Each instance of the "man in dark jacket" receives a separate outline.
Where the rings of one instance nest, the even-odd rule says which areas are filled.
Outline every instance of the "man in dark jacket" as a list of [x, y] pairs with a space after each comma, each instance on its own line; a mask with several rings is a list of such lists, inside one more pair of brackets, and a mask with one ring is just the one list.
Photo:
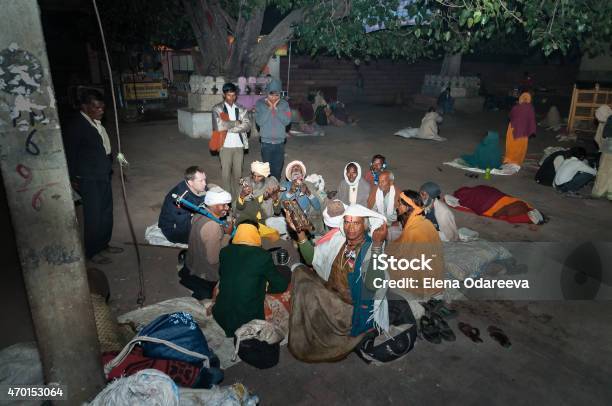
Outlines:
[[228, 337], [233, 337], [236, 330], [244, 324], [255, 319], [264, 320], [264, 302], [266, 293], [282, 293], [287, 289], [289, 282], [277, 269], [273, 261], [271, 253], [261, 247], [261, 242], [256, 223], [248, 221], [239, 225], [233, 238], [232, 243], [221, 250], [219, 257], [219, 291], [212, 312], [215, 319], [225, 332]]
[[172, 197], [173, 193], [181, 197], [197, 206], [201, 205], [204, 201], [207, 185], [206, 180], [206, 176], [203, 169], [197, 166], [191, 166], [185, 170], [184, 180], [171, 189], [165, 197], [161, 210], [158, 222], [158, 225], [164, 235], [170, 242], [187, 244], [189, 237], [191, 226], [192, 213], [188, 210], [176, 205], [176, 199]]
[[113, 262], [102, 254], [103, 252], [113, 254], [123, 252], [122, 248], [109, 246], [113, 227], [113, 206], [111, 181], [112, 171], [112, 162], [110, 141], [107, 133], [100, 121], [104, 115], [105, 105], [103, 96], [98, 90], [87, 90], [81, 94], [80, 100], [81, 106], [80, 114], [67, 126], [65, 133], [65, 147], [70, 178], [74, 188], [80, 195], [83, 208], [84, 226], [84, 244], [86, 257], [96, 264], [107, 264]]

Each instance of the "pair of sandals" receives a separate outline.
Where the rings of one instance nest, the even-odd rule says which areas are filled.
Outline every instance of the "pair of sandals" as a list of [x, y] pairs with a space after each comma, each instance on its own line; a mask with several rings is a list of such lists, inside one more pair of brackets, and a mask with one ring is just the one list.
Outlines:
[[431, 299], [427, 302], [421, 302], [421, 305], [426, 309], [426, 315], [420, 319], [420, 329], [422, 337], [429, 342], [436, 344], [440, 344], [442, 340], [447, 341], [455, 341], [456, 337], [453, 331], [445, 320], [456, 317], [458, 311], [446, 307], [443, 301], [436, 299]]
[[475, 179], [479, 178], [479, 175], [474, 173], [467, 173], [465, 174], [464, 175], [464, 176]]
[[[509, 339], [505, 333], [499, 328], [495, 326], [489, 326], [487, 330], [490, 336], [502, 346], [502, 347], [507, 348], [511, 347], [511, 343]], [[467, 323], [459, 322], [458, 325], [460, 331], [474, 342], [479, 343], [484, 342], [480, 336], [480, 331], [478, 328], [474, 327]]]

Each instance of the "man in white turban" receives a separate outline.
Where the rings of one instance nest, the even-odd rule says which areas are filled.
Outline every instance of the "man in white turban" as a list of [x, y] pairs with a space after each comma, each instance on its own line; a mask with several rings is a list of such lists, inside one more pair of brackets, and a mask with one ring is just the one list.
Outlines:
[[[289, 349], [296, 358], [309, 362], [333, 361], [342, 359], [356, 347], [363, 338], [365, 333], [375, 327], [385, 331], [389, 331], [389, 315], [385, 289], [373, 289], [373, 281], [377, 274], [384, 279], [385, 271], [378, 271], [372, 267], [372, 255], [382, 253], [387, 232], [386, 217], [360, 205], [350, 205], [343, 214], [343, 222], [339, 232], [334, 233], [330, 238], [323, 238], [314, 246], [302, 231], [297, 233], [300, 252], [307, 264], [312, 264], [314, 272], [302, 265], [294, 269], [292, 283], [292, 311], [290, 317]], [[293, 227], [289, 217], [287, 223]]]
[[211, 292], [203, 296], [212, 297], [212, 292], [219, 278], [218, 270], [219, 262], [219, 253], [222, 248], [227, 245], [233, 229], [233, 223], [224, 221], [229, 211], [229, 205], [232, 200], [231, 195], [220, 187], [216, 186], [207, 191], [204, 202], [205, 208], [213, 218], [198, 214], [193, 215], [189, 239], [189, 248], [187, 253], [183, 272], [188, 274], [192, 272], [205, 280]]
[[251, 165], [251, 177], [241, 179], [242, 186], [236, 205], [236, 214], [240, 221], [248, 220], [252, 220], [263, 224], [267, 218], [280, 215], [279, 184], [275, 177], [270, 176], [270, 166], [268, 162], [253, 161]]

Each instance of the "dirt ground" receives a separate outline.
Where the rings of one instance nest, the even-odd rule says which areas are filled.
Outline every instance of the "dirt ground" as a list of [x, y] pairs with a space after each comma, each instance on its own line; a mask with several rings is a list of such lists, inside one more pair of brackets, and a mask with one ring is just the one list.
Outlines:
[[[458, 336], [456, 342], [435, 345], [420, 340], [412, 353], [397, 362], [379, 367], [367, 366], [353, 354], [342, 362], [331, 364], [305, 364], [297, 361], [283, 347], [279, 366], [262, 372], [242, 363], [226, 371], [225, 383], [242, 382], [260, 396], [263, 405], [324, 404], [529, 404], [561, 405], [586, 404], [612, 404], [612, 362], [612, 302], [461, 302], [459, 320], [472, 323], [486, 336], [486, 327], [494, 324], [504, 329], [514, 345], [505, 350], [487, 336], [482, 344], [473, 343], [459, 333], [454, 320], [451, 324]], [[513, 176], [496, 176], [489, 180], [468, 178], [464, 172], [441, 164], [472, 150], [487, 130], [497, 130], [504, 138], [507, 112], [495, 112], [470, 115], [456, 114], [445, 119], [440, 133], [449, 140], [442, 143], [403, 139], [392, 134], [406, 126], [418, 126], [422, 113], [404, 108], [360, 105], [349, 107], [361, 120], [357, 126], [327, 128], [325, 137], [293, 137], [287, 143], [285, 163], [295, 159], [304, 160], [309, 173], [315, 172], [325, 176], [327, 190], [335, 190], [347, 161], [356, 160], [366, 169], [372, 154], [384, 154], [400, 188], [416, 189], [427, 180], [438, 182], [446, 194], [464, 186], [488, 184], [530, 202], [551, 219], [544, 226], [514, 225], [455, 211], [457, 224], [478, 231], [482, 238], [497, 241], [574, 241], [579, 238], [599, 241], [611, 239], [612, 205], [607, 201], [563, 198], [551, 188], [540, 186], [533, 181], [534, 170], [526, 168]], [[127, 191], [132, 218], [139, 241], [144, 244], [144, 229], [156, 222], [165, 193], [180, 180], [184, 169], [193, 164], [205, 168], [210, 183], [221, 183], [219, 159], [209, 154], [206, 141], [190, 139], [178, 132], [176, 120], [123, 124], [122, 139], [124, 152], [129, 162]], [[98, 267], [106, 272], [111, 284], [113, 310], [119, 314], [137, 307], [138, 278], [135, 255], [131, 243], [117, 176], [114, 177], [115, 223], [113, 243], [126, 248], [126, 252], [113, 257], [114, 264]], [[143, 261], [147, 304], [179, 296], [189, 296], [191, 292], [179, 285], [176, 273], [176, 249], [142, 246], [141, 251]], [[529, 144], [529, 157], [539, 158], [545, 146], [558, 145], [552, 132], [541, 131]], [[252, 138], [250, 152], [245, 157], [245, 175], [251, 161], [260, 159], [259, 142]]]

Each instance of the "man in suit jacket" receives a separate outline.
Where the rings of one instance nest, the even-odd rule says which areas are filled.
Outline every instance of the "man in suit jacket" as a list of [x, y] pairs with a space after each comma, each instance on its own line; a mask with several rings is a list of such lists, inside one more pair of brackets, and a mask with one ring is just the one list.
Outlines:
[[111, 237], [113, 225], [113, 207], [111, 182], [112, 168], [111, 146], [108, 135], [100, 121], [104, 115], [105, 105], [103, 96], [98, 90], [87, 90], [80, 95], [81, 111], [67, 127], [65, 133], [65, 147], [69, 173], [72, 185], [80, 195], [83, 208], [84, 226], [84, 240], [85, 254], [88, 259], [97, 264], [107, 264], [113, 262], [101, 253], [120, 253], [124, 249], [108, 246]]
[[248, 149], [248, 139], [247, 134], [251, 128], [250, 120], [248, 111], [243, 107], [235, 103], [237, 96], [237, 87], [232, 83], [225, 83], [222, 88], [224, 101], [212, 107], [213, 119], [213, 129], [216, 131], [228, 131], [223, 145], [219, 153], [221, 163], [223, 188], [231, 194], [234, 201], [236, 200], [239, 193], [239, 180], [242, 175], [243, 158], [245, 149]]

